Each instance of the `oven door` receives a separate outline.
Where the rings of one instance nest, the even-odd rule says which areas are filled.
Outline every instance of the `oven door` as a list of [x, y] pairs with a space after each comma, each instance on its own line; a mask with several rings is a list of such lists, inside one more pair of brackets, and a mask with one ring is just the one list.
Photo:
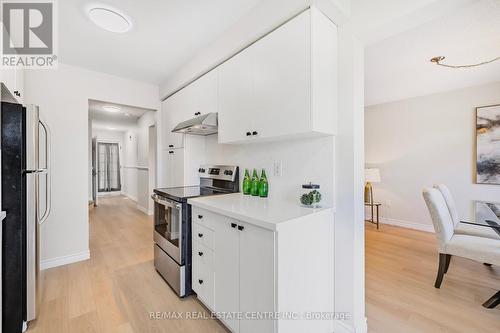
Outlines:
[[181, 203], [156, 195], [151, 196], [155, 203], [154, 212], [154, 220], [155, 224], [154, 229], [154, 239], [155, 243], [180, 265], [184, 265], [184, 261], [182, 247], [182, 224], [183, 208]]

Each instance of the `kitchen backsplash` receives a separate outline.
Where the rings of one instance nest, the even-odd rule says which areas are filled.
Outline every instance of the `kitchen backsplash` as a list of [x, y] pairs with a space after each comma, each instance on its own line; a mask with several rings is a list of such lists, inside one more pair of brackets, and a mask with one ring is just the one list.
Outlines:
[[[240, 179], [242, 183], [244, 171], [247, 167], [251, 173], [255, 167], [259, 172], [262, 168], [266, 169], [270, 189], [269, 194], [270, 198], [279, 196], [288, 200], [295, 200], [298, 204], [300, 195], [303, 191], [300, 185], [310, 182], [322, 185], [320, 190], [323, 195], [323, 204], [333, 206], [334, 172], [334, 137], [328, 137], [308, 139], [300, 139], [237, 145], [225, 145], [217, 143], [217, 135], [206, 136], [206, 163], [211, 164], [219, 164], [238, 165], [240, 169]], [[274, 173], [274, 162], [282, 162], [282, 175], [277, 177]]]

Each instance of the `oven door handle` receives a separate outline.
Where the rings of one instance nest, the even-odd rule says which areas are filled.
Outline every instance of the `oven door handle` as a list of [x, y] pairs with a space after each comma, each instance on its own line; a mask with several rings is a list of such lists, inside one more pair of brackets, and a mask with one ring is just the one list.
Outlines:
[[161, 205], [162, 205], [176, 209], [181, 209], [181, 205], [172, 201], [167, 200], [163, 198], [156, 194], [153, 194], [151, 197], [155, 202]]

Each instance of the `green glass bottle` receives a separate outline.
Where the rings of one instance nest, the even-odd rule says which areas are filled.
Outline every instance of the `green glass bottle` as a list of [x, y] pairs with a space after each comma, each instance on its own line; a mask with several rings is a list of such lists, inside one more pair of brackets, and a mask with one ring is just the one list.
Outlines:
[[259, 194], [259, 178], [256, 170], [254, 168], [251, 183], [251, 195], [254, 196], [258, 196]]
[[268, 197], [269, 187], [267, 178], [266, 173], [264, 169], [262, 169], [262, 171], [259, 183], [259, 196], [263, 198], [264, 198]]
[[246, 195], [250, 195], [251, 193], [251, 178], [250, 178], [248, 169], [245, 169], [245, 173], [243, 181], [243, 194]]

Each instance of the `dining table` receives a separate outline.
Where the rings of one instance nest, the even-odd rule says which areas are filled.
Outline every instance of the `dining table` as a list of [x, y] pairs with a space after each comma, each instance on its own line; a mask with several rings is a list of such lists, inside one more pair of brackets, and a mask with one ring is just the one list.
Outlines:
[[[462, 223], [468, 224], [486, 228], [490, 228], [496, 233], [500, 236], [500, 217], [495, 219], [493, 218], [483, 216], [479, 214], [475, 214], [475, 219], [472, 221], [459, 221]], [[482, 304], [484, 308], [492, 309], [500, 305], [500, 290], [495, 293], [495, 294]], [[486, 203], [489, 206], [498, 207], [499, 204]], [[479, 203], [483, 203], [485, 202], [477, 202]], [[490, 266], [490, 264], [485, 264]], [[500, 243], [500, 240], [497, 241]]]

